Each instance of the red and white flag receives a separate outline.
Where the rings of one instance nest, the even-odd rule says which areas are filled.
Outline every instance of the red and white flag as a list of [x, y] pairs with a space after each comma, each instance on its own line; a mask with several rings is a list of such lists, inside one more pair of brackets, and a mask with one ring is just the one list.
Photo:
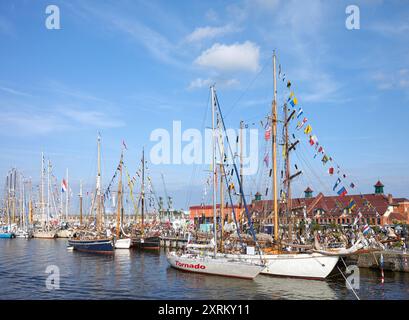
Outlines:
[[63, 178], [61, 185], [62, 190], [61, 188], [62, 193], [63, 192], [66, 192], [68, 187], [67, 185], [67, 181], [64, 179]]

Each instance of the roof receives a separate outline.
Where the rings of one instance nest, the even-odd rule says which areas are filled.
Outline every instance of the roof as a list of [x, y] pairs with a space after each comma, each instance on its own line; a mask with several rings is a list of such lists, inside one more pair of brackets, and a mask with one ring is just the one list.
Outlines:
[[407, 216], [404, 214], [397, 212], [392, 212], [389, 216], [389, 221], [395, 220], [402, 221], [407, 221]]
[[[356, 205], [352, 211], [352, 215], [361, 212], [363, 216], [375, 216], [377, 211], [381, 216], [386, 212], [389, 206], [388, 197], [382, 194], [365, 194], [363, 195], [347, 195], [343, 197], [337, 196], [323, 196], [310, 211], [313, 212], [317, 209], [323, 210], [327, 215], [334, 216], [339, 216], [344, 213], [344, 209], [348, 207], [351, 199], [353, 199]], [[304, 206], [308, 208], [317, 198], [318, 197], [304, 198], [296, 198], [292, 199], [292, 208], [302, 213]], [[273, 205], [273, 200], [263, 200], [252, 203], [252, 210], [261, 212], [264, 211], [271, 212]], [[365, 203], [366, 200], [376, 209], [369, 208]]]
[[407, 202], [409, 202], [409, 199], [405, 198], [394, 198], [393, 201], [394, 199], [394, 204], [396, 204], [396, 205], [400, 203]]
[[375, 183], [374, 187], [384, 187], [384, 186], [379, 179], [376, 184]]
[[[195, 206], [191, 206], [190, 205], [189, 210], [209, 210], [213, 208], [213, 205], [197, 205]], [[225, 209], [230, 208], [232, 208], [231, 207], [230, 203], [228, 206], [224, 206]], [[220, 208], [220, 204], [216, 204], [216, 207], [217, 209]], [[232, 207], [236, 208], [234, 209], [239, 208], [239, 205], [235, 205]]]

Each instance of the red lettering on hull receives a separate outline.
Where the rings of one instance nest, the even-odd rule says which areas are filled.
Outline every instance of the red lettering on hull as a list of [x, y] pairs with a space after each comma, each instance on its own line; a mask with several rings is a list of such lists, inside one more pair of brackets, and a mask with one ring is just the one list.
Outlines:
[[176, 266], [184, 268], [195, 269], [202, 269], [202, 270], [206, 269], [206, 266], [199, 264], [201, 263], [195, 264], [182, 263], [178, 261], [176, 261]]

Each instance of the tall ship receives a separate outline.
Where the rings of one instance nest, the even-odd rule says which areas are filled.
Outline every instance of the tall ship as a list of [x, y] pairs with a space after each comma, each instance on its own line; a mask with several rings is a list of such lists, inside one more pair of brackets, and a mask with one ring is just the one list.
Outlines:
[[145, 164], [146, 166], [144, 148], [142, 152], [141, 165], [141, 191], [140, 195], [141, 211], [141, 222], [140, 226], [139, 233], [135, 238], [134, 236], [133, 242], [136, 248], [146, 250], [160, 250], [160, 236], [159, 232], [151, 229], [145, 222], [145, 207], [146, 203], [145, 180]]
[[217, 157], [216, 144], [216, 109], [217, 105], [214, 87], [212, 85], [211, 90], [212, 98], [211, 102], [212, 116], [212, 170], [211, 174], [212, 178], [213, 228], [213, 237], [211, 243], [203, 245], [197, 244], [192, 247], [198, 248], [203, 247], [212, 249], [207, 256], [196, 252], [178, 252], [172, 251], [167, 254], [167, 260], [172, 267], [186, 272], [201, 273], [211, 275], [249, 279], [254, 279], [264, 268], [264, 263], [260, 255], [258, 259], [252, 260], [247, 260], [225, 257], [219, 253], [218, 240], [216, 200], [217, 180], [216, 157]]
[[103, 196], [101, 190], [102, 189], [101, 182], [101, 138], [98, 134], [97, 144], [98, 150], [98, 164], [95, 195], [91, 207], [91, 211], [92, 213], [95, 206], [96, 210], [96, 231], [81, 230], [77, 231], [68, 241], [68, 245], [74, 250], [91, 253], [108, 254], [114, 254], [114, 245], [112, 237], [108, 237], [107, 232], [103, 226]]
[[[217, 114], [217, 121], [219, 133], [219, 147], [220, 159], [229, 159], [231, 164], [230, 168], [226, 160], [220, 161], [220, 176], [225, 178], [226, 187], [237, 232], [241, 243], [240, 228], [236, 215], [232, 198], [238, 193], [240, 197], [239, 211], [247, 217], [247, 224], [250, 228], [252, 239], [252, 250], [247, 250], [248, 245], [241, 244], [241, 248], [225, 249], [223, 245], [223, 223], [221, 223], [220, 240], [215, 244], [221, 248], [218, 252], [213, 252], [203, 247], [188, 244], [189, 253], [211, 256], [238, 261], [255, 263], [261, 259], [266, 263], [261, 273], [266, 275], [313, 279], [325, 279], [333, 270], [342, 256], [358, 252], [362, 245], [360, 239], [353, 246], [333, 249], [321, 247], [316, 239], [311, 243], [298, 244], [294, 241], [295, 227], [292, 217], [291, 184], [294, 179], [302, 174], [302, 171], [290, 173], [290, 162], [291, 154], [300, 141], [295, 139], [295, 135], [290, 133], [290, 125], [294, 119], [302, 114], [302, 109], [296, 110], [297, 101], [292, 91], [287, 101], [283, 103], [282, 120], [279, 116], [277, 104], [277, 84], [276, 55], [274, 51], [273, 60], [274, 91], [271, 112], [267, 118], [268, 136], [266, 131], [266, 141], [271, 141], [270, 150], [264, 159], [266, 163], [273, 163], [265, 178], [270, 179], [272, 208], [268, 216], [272, 221], [273, 231], [273, 238], [270, 245], [261, 247], [258, 242], [256, 234], [252, 225], [252, 214], [249, 209], [243, 189], [243, 173], [237, 169], [236, 161], [237, 155], [233, 153], [229, 140], [221, 108], [214, 87], [211, 87], [212, 97], [212, 103]], [[278, 146], [282, 146], [283, 168], [279, 174], [278, 167]], [[307, 126], [302, 130], [307, 135], [311, 132], [311, 128]], [[325, 155], [322, 160], [324, 164], [330, 159]], [[307, 120], [305, 119], [296, 129], [300, 129]], [[223, 207], [223, 198], [220, 196], [220, 206]], [[310, 145], [314, 141], [314, 137], [310, 136]], [[278, 134], [278, 125], [281, 129], [282, 134]], [[279, 178], [283, 186], [279, 189]], [[288, 82], [287, 89], [292, 85]], [[224, 217], [220, 216], [221, 221], [224, 221]], [[269, 153], [271, 162], [267, 159]], [[291, 142], [291, 136], [295, 141]], [[224, 184], [221, 180], [220, 185]]]

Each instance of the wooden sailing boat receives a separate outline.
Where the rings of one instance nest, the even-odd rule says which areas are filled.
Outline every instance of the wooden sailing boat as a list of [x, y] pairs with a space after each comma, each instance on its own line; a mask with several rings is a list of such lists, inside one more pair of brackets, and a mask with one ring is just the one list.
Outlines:
[[[291, 277], [298, 277], [312, 279], [322, 279], [327, 277], [337, 264], [340, 255], [336, 254], [332, 255], [328, 255], [318, 252], [304, 253], [294, 252], [290, 252], [282, 250], [283, 246], [279, 237], [279, 231], [277, 173], [277, 125], [278, 121], [277, 112], [277, 97], [276, 74], [276, 56], [274, 52], [273, 57], [274, 89], [274, 99], [272, 105], [272, 114], [271, 121], [272, 135], [273, 185], [273, 202], [274, 204], [272, 213], [274, 217], [274, 246], [263, 252], [260, 250], [259, 254], [225, 254], [219, 253], [218, 256], [239, 261], [254, 262], [260, 260], [260, 253], [266, 265], [261, 273], [269, 275]], [[287, 154], [287, 166], [286, 180], [287, 186], [287, 193], [290, 189], [290, 182], [291, 178], [288, 170], [289, 166], [289, 158], [288, 153], [289, 149], [288, 138], [288, 131], [286, 131], [286, 141], [285, 145]], [[291, 210], [291, 206], [287, 201], [286, 210]]]
[[135, 239], [135, 243], [136, 247], [140, 249], [151, 250], [160, 250], [160, 238], [159, 234], [152, 234], [149, 230], [146, 233], [145, 226], [146, 228], [144, 218], [145, 213], [145, 163], [144, 148], [142, 154], [142, 166], [141, 199], [141, 235]]
[[100, 140], [101, 140], [99, 135], [97, 140], [98, 150], [98, 171], [96, 179], [96, 190], [94, 202], [96, 201], [96, 228], [97, 226], [96, 234], [87, 235], [86, 233], [83, 234], [79, 233], [74, 236], [68, 240], [68, 245], [74, 249], [80, 251], [93, 253], [110, 254], [114, 254], [114, 249], [113, 240], [106, 235], [105, 230], [103, 230], [102, 225], [103, 197], [101, 191], [101, 163]]
[[123, 190], [122, 181], [123, 159], [123, 153], [122, 151], [119, 167], [120, 171], [120, 175], [118, 184], [117, 207], [116, 227], [116, 231], [115, 248], [118, 249], [129, 249], [131, 246], [131, 237], [126, 237], [123, 231]]
[[216, 149], [215, 118], [215, 109], [216, 105], [215, 90], [213, 86], [211, 87], [212, 99], [212, 149], [213, 155], [212, 160], [213, 194], [212, 198], [213, 204], [213, 240], [212, 244], [213, 250], [213, 254], [203, 255], [192, 253], [186, 253], [180, 254], [176, 252], [169, 252], [167, 255], [167, 259], [171, 266], [177, 269], [190, 272], [200, 273], [230, 277], [234, 277], [248, 279], [254, 279], [264, 268], [259, 259], [258, 263], [254, 261], [247, 261], [227, 258], [219, 255], [217, 245], [217, 225], [216, 202], [216, 181], [217, 177], [216, 172]]

